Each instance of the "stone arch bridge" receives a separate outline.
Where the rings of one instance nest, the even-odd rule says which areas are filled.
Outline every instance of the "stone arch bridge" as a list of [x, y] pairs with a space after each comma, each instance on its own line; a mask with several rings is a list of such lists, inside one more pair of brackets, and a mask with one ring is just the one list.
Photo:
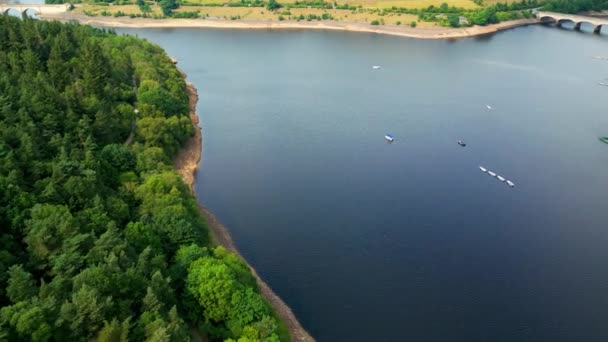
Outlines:
[[592, 25], [594, 33], [600, 33], [603, 26], [608, 30], [608, 19], [604, 18], [584, 16], [549, 12], [538, 11], [536, 15], [541, 23], [554, 23], [560, 28], [564, 23], [569, 22], [573, 22], [575, 30], [581, 30], [581, 25], [586, 23]]
[[39, 15], [50, 14], [62, 13], [68, 11], [70, 4], [32, 4], [28, 5], [18, 4], [0, 4], [0, 13], [5, 14], [10, 10], [18, 11], [21, 15], [26, 13]]

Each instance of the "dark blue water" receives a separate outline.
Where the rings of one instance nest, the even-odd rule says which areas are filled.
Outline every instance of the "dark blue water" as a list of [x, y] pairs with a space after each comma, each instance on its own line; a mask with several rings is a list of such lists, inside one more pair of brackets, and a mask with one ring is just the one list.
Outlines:
[[[240, 250], [277, 293], [291, 306], [303, 324], [319, 341], [608, 341], [608, 146], [597, 139], [608, 134], [608, 88], [596, 84], [608, 79], [608, 62], [591, 59], [592, 55], [608, 56], [608, 37], [538, 26], [517, 29], [487, 37], [454, 41], [426, 41], [356, 33], [292, 31], [164, 30], [123, 30], [156, 41], [177, 59], [201, 94], [198, 109], [203, 128], [204, 152], [197, 183], [198, 196], [229, 228]], [[480, 164], [516, 182], [513, 189], [478, 170]], [[385, 132], [397, 137], [392, 145], [383, 140]], [[455, 143], [459, 138], [469, 143], [465, 149]]]

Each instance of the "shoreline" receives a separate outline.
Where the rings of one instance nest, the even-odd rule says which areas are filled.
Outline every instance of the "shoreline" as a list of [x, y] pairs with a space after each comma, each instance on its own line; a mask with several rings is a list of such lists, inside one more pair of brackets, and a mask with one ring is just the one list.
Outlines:
[[486, 26], [477, 26], [462, 28], [412, 28], [408, 26], [397, 26], [393, 25], [377, 26], [361, 22], [333, 21], [288, 21], [245, 20], [201, 19], [160, 19], [99, 16], [93, 17], [67, 12], [62, 13], [42, 15], [39, 17], [44, 20], [76, 21], [82, 24], [112, 28], [213, 28], [218, 29], [277, 30], [324, 30], [358, 32], [371, 33], [421, 39], [451, 39], [471, 37], [491, 34], [517, 27], [541, 23], [536, 19], [523, 19], [504, 22]]
[[[239, 252], [234, 243], [228, 230], [213, 214], [209, 209], [199, 202], [197, 197], [197, 204], [200, 212], [207, 224], [213, 245], [219, 245], [236, 254], [246, 263], [256, 280], [262, 296], [272, 306], [279, 317], [286, 325], [289, 331], [292, 341], [312, 342], [316, 341], [301, 325], [292, 311], [285, 303], [261, 278], [253, 267], [249, 263]], [[199, 125], [199, 118], [196, 113], [196, 105], [199, 99], [197, 90], [192, 83], [186, 82], [189, 99], [189, 114], [195, 133], [193, 137], [187, 142], [174, 159], [173, 164], [174, 169], [182, 178], [196, 199], [196, 194], [194, 190], [195, 179], [195, 175], [202, 158], [202, 146], [203, 142], [201, 128]], [[187, 76], [182, 70], [182, 74], [185, 80]]]

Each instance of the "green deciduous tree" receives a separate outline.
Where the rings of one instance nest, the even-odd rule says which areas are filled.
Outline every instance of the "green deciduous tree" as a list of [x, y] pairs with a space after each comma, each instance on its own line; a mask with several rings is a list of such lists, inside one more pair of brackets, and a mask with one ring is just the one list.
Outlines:
[[460, 26], [459, 21], [459, 16], [456, 14], [449, 14], [448, 17], [448, 22], [450, 26], [454, 27], [458, 27]]
[[40, 267], [47, 265], [49, 258], [59, 252], [64, 240], [69, 238], [76, 234], [77, 230], [76, 223], [67, 207], [43, 204], [43, 205], [38, 204], [32, 208], [31, 217], [27, 224], [27, 234], [25, 240], [31, 253], [38, 261]]
[[79, 340], [85, 338], [90, 340], [97, 336], [98, 332], [104, 325], [104, 321], [112, 299], [108, 297], [104, 298], [100, 297], [96, 289], [89, 287], [85, 285], [74, 293], [70, 301], [64, 303], [61, 307], [59, 323], [69, 327], [73, 340]]
[[15, 265], [9, 268], [9, 273], [8, 286], [6, 290], [9, 299], [14, 303], [28, 300], [37, 295], [38, 290], [31, 274], [23, 269], [22, 265]]
[[[224, 337], [238, 338], [242, 336], [247, 337], [255, 330], [257, 338], [261, 337], [254, 326], [260, 322], [264, 322], [260, 327], [268, 327], [268, 320], [272, 321], [270, 309], [251, 283], [255, 281], [247, 271], [246, 266], [234, 255], [219, 247], [214, 250], [213, 256], [204, 256], [189, 265], [187, 283], [187, 291], [204, 310], [202, 320], [208, 325], [218, 326], [219, 322], [224, 322], [218, 331], [225, 331], [219, 334]], [[264, 330], [263, 337], [276, 336], [276, 324], [271, 331]]]
[[129, 318], [122, 322], [120, 322], [116, 319], [114, 319], [110, 322], [104, 321], [104, 327], [100, 331], [97, 337], [96, 342], [128, 342], [129, 325], [130, 325]]
[[0, 328], [3, 329], [8, 341], [50, 341], [53, 336], [52, 317], [52, 302], [42, 303], [36, 297], [28, 301], [22, 301], [16, 304], [0, 309]]
[[276, 0], [268, 0], [268, 2], [266, 8], [271, 11], [273, 11], [282, 7]]
[[161, 0], [159, 3], [160, 6], [164, 15], [166, 16], [170, 16], [172, 12], [172, 10], [178, 7], [178, 5], [176, 1], [174, 0]]

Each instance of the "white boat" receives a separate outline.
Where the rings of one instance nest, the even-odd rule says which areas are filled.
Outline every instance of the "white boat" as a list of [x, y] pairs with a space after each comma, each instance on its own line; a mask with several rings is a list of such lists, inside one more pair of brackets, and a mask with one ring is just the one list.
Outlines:
[[497, 174], [495, 172], [489, 171], [487, 172], [490, 176], [495, 177], [496, 177]]
[[392, 142], [394, 141], [394, 137], [390, 134], [386, 134], [384, 137], [388, 142]]
[[492, 110], [493, 109], [490, 105], [486, 105], [486, 106], [488, 110]]
[[375, 65], [371, 67], [373, 68], [371, 69], [377, 69], [375, 70], [380, 69], [381, 69], [381, 66]]
[[481, 166], [479, 166], [479, 169], [483, 172], [487, 172], [487, 169]]
[[599, 82], [598, 85], [607, 86], [608, 86], [608, 83]]
[[514, 187], [515, 185], [512, 181], [508, 180], [506, 182], [510, 187]]
[[506, 179], [503, 177], [499, 175], [495, 176], [498, 177], [496, 178], [502, 182], [504, 182]]

